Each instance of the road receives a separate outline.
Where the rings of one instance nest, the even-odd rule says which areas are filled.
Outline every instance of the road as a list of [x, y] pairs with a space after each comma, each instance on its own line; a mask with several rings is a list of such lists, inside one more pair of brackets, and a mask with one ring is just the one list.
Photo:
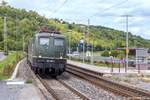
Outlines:
[[6, 58], [6, 57], [3, 52], [0, 52], [0, 61], [1, 61]]

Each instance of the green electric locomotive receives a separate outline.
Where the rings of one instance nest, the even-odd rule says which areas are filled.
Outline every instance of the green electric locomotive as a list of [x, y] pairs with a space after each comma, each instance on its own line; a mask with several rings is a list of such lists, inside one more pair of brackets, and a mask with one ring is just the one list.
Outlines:
[[65, 60], [66, 54], [66, 44], [65, 37], [59, 32], [52, 31], [46, 30], [42, 30], [35, 35], [32, 40], [28, 45], [27, 61], [31, 66], [32, 69], [37, 73], [48, 73], [53, 76], [61, 75], [65, 70], [66, 62], [66, 58]]

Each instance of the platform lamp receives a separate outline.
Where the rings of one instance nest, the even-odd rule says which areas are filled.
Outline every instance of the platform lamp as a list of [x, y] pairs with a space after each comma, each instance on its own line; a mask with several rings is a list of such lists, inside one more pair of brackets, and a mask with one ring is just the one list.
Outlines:
[[69, 60], [72, 58], [70, 57], [71, 51], [71, 34], [72, 30], [68, 30], [67, 32], [69, 37], [68, 38], [69, 51]]

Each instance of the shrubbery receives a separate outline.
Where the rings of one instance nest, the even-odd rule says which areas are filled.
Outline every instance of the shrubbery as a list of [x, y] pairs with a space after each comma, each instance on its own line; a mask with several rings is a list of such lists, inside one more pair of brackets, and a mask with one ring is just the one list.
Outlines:
[[23, 52], [18, 52], [18, 57], [17, 55], [16, 57], [17, 53], [15, 52], [10, 52], [8, 56], [2, 61], [0, 61], [0, 81], [1, 79], [5, 79], [9, 78], [14, 70], [15, 67], [18, 61], [24, 57]]
[[115, 57], [123, 58], [123, 57], [125, 53], [125, 51], [116, 50], [112, 50], [110, 51], [106, 50], [100, 55], [106, 57], [112, 56]]

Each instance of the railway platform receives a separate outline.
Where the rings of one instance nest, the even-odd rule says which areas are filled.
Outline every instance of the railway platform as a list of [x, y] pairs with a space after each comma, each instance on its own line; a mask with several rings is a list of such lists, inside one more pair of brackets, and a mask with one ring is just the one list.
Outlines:
[[4, 52], [0, 52], [0, 61], [4, 60], [6, 57], [4, 54]]
[[143, 74], [150, 74], [150, 70], [140, 70], [140, 71], [136, 69], [132, 68], [128, 68], [126, 72], [124, 67], [123, 67], [119, 69], [120, 68], [113, 68], [105, 66], [99, 66], [88, 64], [75, 61], [69, 60], [67, 60], [67, 63], [73, 65], [87, 69], [101, 73], [106, 74], [119, 74], [117, 73], [124, 74], [129, 73], [133, 74], [131, 73], [136, 74], [136, 73]]

